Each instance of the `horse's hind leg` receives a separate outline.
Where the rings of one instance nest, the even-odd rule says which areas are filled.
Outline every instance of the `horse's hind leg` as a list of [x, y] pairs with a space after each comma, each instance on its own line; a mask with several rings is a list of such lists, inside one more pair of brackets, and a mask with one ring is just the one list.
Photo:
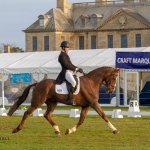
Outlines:
[[13, 129], [12, 133], [15, 133], [21, 130], [22, 129], [26, 119], [31, 115], [29, 114], [32, 114], [35, 109], [36, 111], [36, 108], [31, 106], [30, 106], [26, 112], [25, 110], [24, 116], [23, 116], [21, 121], [17, 128]]
[[60, 131], [58, 126], [56, 124], [52, 119], [51, 117], [52, 113], [57, 105], [57, 102], [54, 102], [46, 101], [47, 107], [47, 109], [44, 115], [44, 116], [50, 124], [51, 124], [55, 131], [55, 134], [60, 135]]
[[119, 132], [110, 122], [105, 114], [97, 101], [96, 101], [91, 105], [92, 109], [93, 107], [97, 113], [106, 121], [108, 126], [113, 132], [115, 134]]
[[75, 126], [71, 129], [67, 129], [65, 133], [65, 134], [69, 134], [76, 131], [76, 129], [80, 126], [82, 126], [80, 125], [84, 122], [85, 116], [86, 116], [89, 109], [89, 106], [85, 107], [82, 107], [81, 114], [80, 112], [80, 117], [79, 121], [76, 126]]

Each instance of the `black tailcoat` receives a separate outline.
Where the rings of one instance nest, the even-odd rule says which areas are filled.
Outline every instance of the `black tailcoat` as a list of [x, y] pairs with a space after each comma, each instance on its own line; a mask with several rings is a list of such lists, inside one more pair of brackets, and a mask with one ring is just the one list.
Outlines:
[[60, 62], [62, 69], [56, 80], [56, 84], [62, 84], [65, 79], [66, 70], [70, 70], [74, 72], [75, 71], [77, 67], [73, 65], [70, 59], [70, 58], [66, 52], [62, 52], [62, 50], [58, 58], [59, 63]]

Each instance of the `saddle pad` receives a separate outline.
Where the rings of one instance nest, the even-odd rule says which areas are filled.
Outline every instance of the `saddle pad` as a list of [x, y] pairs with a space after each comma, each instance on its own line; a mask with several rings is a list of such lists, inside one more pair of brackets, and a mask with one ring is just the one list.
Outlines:
[[[67, 85], [66, 87], [66, 82], [64, 82], [60, 85], [55, 84], [57, 85], [55, 85], [55, 92], [59, 94], [68, 94]], [[79, 93], [80, 89], [80, 81], [78, 77], [78, 83], [76, 91], [75, 90], [74, 95], [77, 95]]]

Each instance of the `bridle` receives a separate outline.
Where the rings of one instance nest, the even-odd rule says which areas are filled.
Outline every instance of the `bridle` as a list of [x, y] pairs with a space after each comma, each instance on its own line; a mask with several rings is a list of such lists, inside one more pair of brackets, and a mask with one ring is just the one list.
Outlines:
[[[115, 86], [111, 84], [107, 84], [106, 81], [104, 81], [107, 77], [107, 79], [111, 79], [109, 80], [112, 81], [111, 80], [113, 76], [118, 76], [114, 74], [115, 69], [113, 68], [112, 72], [111, 73], [108, 77], [106, 75], [104, 78], [102, 83], [107, 89], [107, 90], [111, 88], [108, 87], [112, 87], [115, 88]], [[95, 80], [86, 74], [84, 73], [83, 75], [93, 80], [95, 83], [100, 84], [101, 84], [100, 82]], [[110, 82], [110, 83], [111, 83], [111, 82]]]
[[[104, 86], [107, 88], [107, 90], [110, 90], [110, 87], [112, 87], [113, 89], [115, 89], [115, 86], [111, 84], [111, 82], [108, 83], [106, 83], [106, 81], [103, 81]], [[111, 81], [112, 78], [115, 76], [117, 77], [117, 75], [116, 74], [114, 74], [115, 69], [112, 70], [111, 74], [107, 77], [104, 78], [106, 80], [106, 78], [109, 79]], [[104, 83], [105, 82], [105, 83]], [[110, 83], [110, 84], [109, 84]]]

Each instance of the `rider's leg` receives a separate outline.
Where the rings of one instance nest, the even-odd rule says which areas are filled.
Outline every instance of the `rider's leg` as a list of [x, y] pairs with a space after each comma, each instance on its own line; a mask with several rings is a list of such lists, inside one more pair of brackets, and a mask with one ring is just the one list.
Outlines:
[[73, 72], [68, 70], [67, 69], [65, 76], [66, 80], [73, 86], [70, 88], [70, 90], [68, 94], [68, 103], [69, 105], [73, 105], [74, 101], [73, 92], [74, 94], [74, 89], [76, 85], [76, 82], [73, 76]]

